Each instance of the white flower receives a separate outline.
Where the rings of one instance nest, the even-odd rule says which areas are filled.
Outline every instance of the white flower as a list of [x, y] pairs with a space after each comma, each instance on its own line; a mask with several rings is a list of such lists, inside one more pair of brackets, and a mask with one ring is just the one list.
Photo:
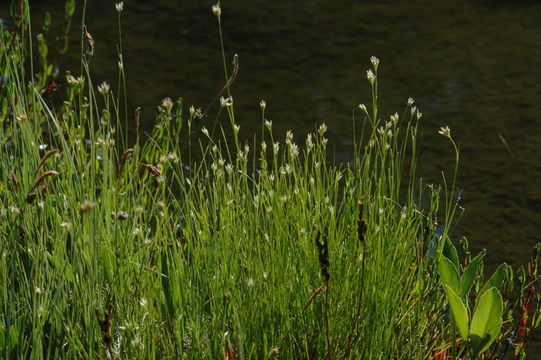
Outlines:
[[298, 147], [295, 143], [291, 143], [289, 147], [289, 150], [291, 157], [295, 158], [296, 157], [299, 155], [299, 151]]
[[207, 128], [203, 126], [201, 130], [203, 134], [207, 136], [207, 137], [211, 137], [209, 135], [208, 129], [205, 129]]
[[367, 113], [367, 109], [365, 105], [366, 104], [362, 104], [362, 103], [358, 105], [359, 109], [364, 112]]
[[221, 107], [228, 107], [232, 105], [233, 105], [233, 98], [230, 96], [226, 98], [222, 97], [220, 97], [220, 103]]
[[173, 105], [173, 102], [170, 97], [167, 97], [162, 100], [161, 108], [162, 107], [168, 113], [170, 113], [172, 109]]
[[373, 72], [371, 71], [373, 70], [367, 70], [367, 78], [372, 85], [374, 84], [376, 76], [375, 78], [375, 76]]
[[98, 86], [98, 91], [100, 94], [105, 95], [110, 92], [110, 85], [105, 81], [104, 81], [99, 85]]
[[375, 70], [377, 70], [379, 63], [379, 59], [377, 57], [373, 56], [370, 59], [371, 62], [374, 67]]
[[327, 130], [327, 125], [324, 123], [323, 123], [319, 126], [318, 131], [319, 135], [322, 136]]
[[409, 106], [413, 105], [414, 101], [414, 99], [410, 97], [407, 102], [408, 106]]
[[260, 102], [260, 106], [262, 110], [265, 110], [266, 106], [266, 102], [265, 100], [261, 100]]
[[447, 126], [443, 127], [442, 126], [438, 132], [438, 133], [444, 136], [449, 137], [451, 136], [451, 131], [449, 127]]
[[115, 6], [116, 9], [118, 13], [122, 12], [123, 8], [123, 2], [118, 2], [120, 3], [116, 3]]
[[272, 127], [272, 121], [270, 120], [265, 119], [264, 122], [265, 128], [266, 126], [268, 130], [271, 131]]
[[395, 125], [398, 122], [399, 118], [399, 117], [398, 113], [396, 113], [392, 115], [391, 116], [390, 118], [391, 120]]
[[221, 13], [221, 9], [220, 4], [218, 1], [216, 4], [212, 6], [212, 12], [213, 12], [215, 16], [220, 17]]

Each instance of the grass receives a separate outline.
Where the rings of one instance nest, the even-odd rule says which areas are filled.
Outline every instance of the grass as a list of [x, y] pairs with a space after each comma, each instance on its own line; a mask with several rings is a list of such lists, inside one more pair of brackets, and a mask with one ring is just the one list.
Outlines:
[[[354, 161], [347, 166], [328, 162], [326, 124], [321, 124], [298, 145], [292, 132], [277, 140], [263, 114], [261, 139], [243, 143], [235, 116], [224, 52], [227, 98], [221, 102], [232, 127], [219, 129], [223, 137], [212, 136], [206, 128], [199, 134], [201, 112], [185, 109], [182, 100], [166, 99], [157, 109], [155, 126], [149, 137], [141, 134], [137, 112], [133, 124], [125, 109], [125, 77], [121, 66], [116, 95], [107, 84], [92, 84], [90, 48], [81, 53], [81, 75], [66, 75], [63, 99], [53, 101], [41, 90], [54, 78], [44, 55], [45, 38], [41, 37], [38, 62], [34, 65], [28, 3], [23, 1], [15, 31], [2, 31], [0, 57], [2, 68], [1, 100], [0, 195], [0, 353], [5, 359], [99, 359], [187, 359], [214, 358], [237, 359], [443, 359], [450, 346], [465, 357], [466, 342], [457, 344], [431, 252], [438, 213], [446, 214], [445, 224], [451, 224], [456, 205], [447, 201], [440, 212], [438, 187], [424, 185], [416, 175], [418, 112], [408, 100], [402, 116], [394, 115], [384, 122], [377, 110], [378, 59], [372, 58], [368, 78], [372, 91], [371, 107], [361, 106], [353, 121]], [[514, 314], [511, 309], [523, 309], [524, 295], [529, 288], [535, 303], [536, 256], [530, 270], [522, 270], [522, 285], [506, 287], [520, 294], [506, 298], [508, 328], [514, 328], [525, 312]], [[506, 338], [525, 343], [525, 338], [502, 331], [491, 354], [511, 354]], [[136, 128], [137, 137], [128, 146], [127, 127]], [[530, 323], [539, 322], [539, 310], [530, 313]], [[464, 242], [465, 266], [471, 257]], [[200, 150], [196, 155], [191, 142], [199, 144]], [[442, 237], [449, 239], [447, 226]]]

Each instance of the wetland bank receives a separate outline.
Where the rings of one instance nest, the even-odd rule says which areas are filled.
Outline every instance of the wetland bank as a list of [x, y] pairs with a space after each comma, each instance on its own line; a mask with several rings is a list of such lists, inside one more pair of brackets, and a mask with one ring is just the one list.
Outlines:
[[[2, 34], [2, 129], [1, 174], [2, 293], [1, 347], [6, 358], [308, 358], [512, 358], [531, 348], [529, 330], [539, 323], [537, 249], [528, 267], [511, 269], [508, 265], [485, 267], [485, 252], [470, 249], [453, 228], [459, 216], [457, 162], [467, 157], [459, 148], [456, 128], [440, 122], [434, 130], [447, 172], [432, 182], [422, 181], [423, 153], [434, 149], [417, 146], [428, 113], [408, 95], [398, 98], [385, 82], [401, 74], [386, 73], [387, 62], [374, 57], [358, 62], [365, 70], [354, 80], [367, 91], [344, 105], [345, 112], [355, 104], [346, 122], [325, 124], [327, 106], [335, 107], [324, 87], [313, 87], [316, 112], [302, 111], [308, 100], [288, 110], [313, 117], [310, 130], [281, 130], [289, 116], [276, 115], [272, 97], [261, 96], [249, 107], [237, 90], [251, 72], [249, 58], [228, 56], [232, 34], [215, 23], [229, 22], [228, 9], [207, 6], [205, 12], [214, 25], [204, 29], [213, 34], [216, 81], [198, 112], [197, 102], [172, 96], [134, 112], [129, 71], [130, 58], [117, 36], [118, 54], [112, 53], [115, 73], [104, 82], [99, 47], [105, 38], [94, 31], [91, 5], [80, 22], [76, 17], [75, 2], [67, 1], [59, 24], [71, 20], [73, 42], [64, 36], [60, 25], [36, 26], [30, 19], [27, 1], [15, 1], [13, 27]], [[55, 39], [68, 41], [67, 53], [79, 58], [77, 65], [57, 72], [50, 59], [59, 47]], [[129, 5], [120, 3], [103, 10], [114, 18], [109, 25], [127, 32]], [[343, 149], [331, 142], [346, 135], [335, 128], [349, 128]], [[203, 110], [221, 87], [215, 107]], [[295, 95], [292, 79], [282, 91]], [[391, 106], [379, 105], [392, 94]], [[255, 108], [255, 116], [245, 115], [248, 107]], [[272, 84], [273, 77], [257, 76]], [[145, 5], [134, 3], [134, 13]], [[489, 255], [498, 249], [487, 246]], [[255, 120], [241, 123], [244, 116]]]

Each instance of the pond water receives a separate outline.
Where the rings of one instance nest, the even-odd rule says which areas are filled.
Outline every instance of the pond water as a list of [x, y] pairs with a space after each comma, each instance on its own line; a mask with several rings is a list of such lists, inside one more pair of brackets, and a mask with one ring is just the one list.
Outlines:
[[[380, 98], [383, 116], [402, 111], [408, 98], [412, 96], [423, 115], [421, 122], [422, 142], [419, 174], [429, 183], [441, 183], [441, 171], [453, 172], [453, 154], [451, 144], [436, 132], [441, 126], [449, 125], [461, 149], [458, 183], [465, 212], [455, 231], [455, 237], [467, 236], [473, 249], [488, 248], [488, 259], [492, 264], [504, 261], [514, 264], [524, 263], [529, 257], [531, 247], [541, 239], [541, 67], [539, 63], [541, 56], [541, 5], [534, 1], [438, 1], [374, 1], [367, 3], [349, 1], [271, 2], [230, 0], [222, 3], [222, 20], [228, 63], [235, 53], [239, 54], [240, 69], [233, 86], [237, 120], [245, 137], [250, 138], [261, 129], [260, 100], [267, 100], [267, 116], [280, 134], [291, 128], [298, 139], [323, 121], [329, 125], [331, 142], [336, 159], [350, 161], [352, 112], [360, 102], [369, 102], [369, 86], [365, 76], [371, 54], [380, 57]], [[224, 83], [217, 23], [209, 1], [135, 1], [125, 1], [122, 16], [123, 49], [131, 110], [140, 105], [146, 126], [151, 126], [154, 109], [164, 97], [183, 97], [187, 105], [205, 108]], [[95, 82], [117, 79], [116, 48], [118, 41], [118, 15], [112, 2], [90, 1], [87, 10], [87, 25], [97, 44], [92, 66]], [[63, 15], [63, 0], [33, 3], [34, 29], [39, 29], [44, 11], [51, 11], [54, 23], [60, 28]], [[78, 70], [78, 34], [75, 30], [68, 56], [61, 59], [62, 69]], [[206, 120], [212, 125], [216, 103]]]
[[[329, 136], [337, 159], [350, 161], [352, 112], [360, 102], [369, 102], [369, 85], [365, 78], [370, 56], [375, 55], [381, 59], [379, 76], [382, 116], [403, 111], [407, 98], [412, 96], [423, 115], [421, 122], [422, 142], [419, 174], [429, 183], [441, 183], [441, 170], [452, 173], [453, 155], [451, 144], [436, 132], [440, 127], [448, 124], [461, 149], [458, 183], [462, 191], [461, 204], [466, 210], [454, 234], [456, 238], [466, 236], [474, 250], [488, 248], [488, 260], [493, 264], [505, 261], [515, 265], [527, 262], [532, 245], [541, 240], [541, 25], [541, 5], [536, 1], [442, 0], [435, 2], [417, 0], [360, 2], [354, 1], [281, 2], [229, 0], [222, 2], [222, 21], [228, 63], [235, 53], [239, 55], [240, 69], [232, 88], [235, 100], [237, 120], [245, 137], [250, 138], [261, 130], [260, 99], [267, 100], [267, 115], [279, 133], [291, 128], [298, 140], [319, 123], [326, 122], [331, 130]], [[164, 97], [183, 97], [186, 104], [205, 108], [224, 83], [217, 22], [210, 9], [213, 2], [201, 1], [124, 1], [122, 16], [123, 49], [129, 92], [129, 108], [142, 107], [143, 120], [150, 127], [155, 108]], [[116, 80], [116, 45], [118, 41], [118, 15], [112, 1], [88, 1], [87, 25], [96, 42], [96, 52], [92, 64], [95, 82]], [[52, 12], [54, 23], [60, 26], [62, 21], [63, 1], [31, 2], [36, 30], [46, 9]], [[61, 60], [62, 68], [78, 70], [78, 34], [75, 30], [69, 56]], [[212, 123], [217, 106], [209, 112], [208, 121]], [[7, 17], [7, 6], [1, 6], [0, 16]]]

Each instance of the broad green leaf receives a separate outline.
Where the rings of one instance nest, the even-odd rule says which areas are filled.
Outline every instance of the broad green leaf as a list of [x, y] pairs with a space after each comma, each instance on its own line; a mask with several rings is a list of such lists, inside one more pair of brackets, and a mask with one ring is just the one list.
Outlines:
[[457, 294], [461, 294], [461, 282], [457, 267], [450, 260], [444, 256], [440, 256], [438, 264], [438, 271], [441, 279], [442, 285], [446, 285], [450, 286], [453, 291]]
[[487, 289], [494, 287], [500, 290], [510, 270], [508, 265], [506, 263], [502, 263], [494, 272], [491, 276], [486, 282], [477, 296], [481, 296]]
[[461, 291], [460, 295], [462, 299], [468, 294], [470, 290], [474, 280], [478, 273], [480, 265], [487, 251], [483, 249], [471, 262], [465, 270], [462, 276], [461, 281]]
[[460, 297], [454, 292], [450, 286], [444, 284], [444, 287], [451, 310], [451, 314], [457, 328], [461, 337], [466, 342], [468, 338], [468, 311], [464, 303]]
[[500, 293], [494, 286], [484, 292], [478, 299], [475, 312], [472, 319], [470, 330], [470, 337], [475, 356], [487, 350], [498, 334], [500, 330], [502, 322], [503, 306], [503, 301]]
[[452, 243], [448, 236], [444, 234], [443, 248], [442, 253], [445, 257], [452, 261], [452, 262], [457, 268], [459, 267], [459, 263], [458, 256], [456, 248]]

